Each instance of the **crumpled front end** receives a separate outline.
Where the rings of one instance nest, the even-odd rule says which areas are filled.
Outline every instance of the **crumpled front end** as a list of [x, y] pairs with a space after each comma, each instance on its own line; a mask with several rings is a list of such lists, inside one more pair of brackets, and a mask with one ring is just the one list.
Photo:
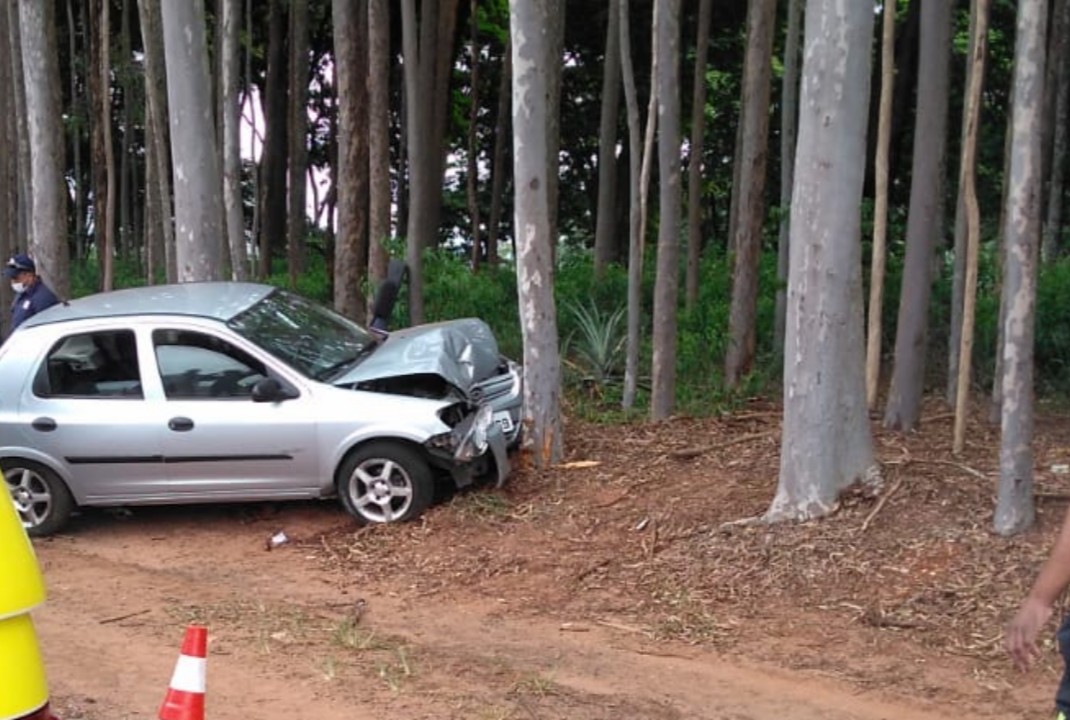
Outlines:
[[450, 475], [458, 487], [465, 487], [480, 479], [491, 480], [499, 488], [511, 472], [507, 452], [507, 441], [494, 417], [494, 410], [490, 405], [482, 404], [473, 407], [467, 403], [456, 403], [445, 408], [439, 415], [451, 431], [433, 436], [426, 444], [429, 456], [433, 464]]

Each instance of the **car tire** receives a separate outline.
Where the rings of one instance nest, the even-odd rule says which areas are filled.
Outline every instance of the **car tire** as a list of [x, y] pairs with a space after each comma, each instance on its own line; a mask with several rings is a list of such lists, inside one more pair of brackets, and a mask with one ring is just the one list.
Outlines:
[[7, 487], [15, 503], [16, 509], [28, 535], [35, 537], [43, 537], [57, 532], [68, 522], [75, 507], [75, 500], [64, 482], [51, 468], [28, 460], [9, 458], [0, 462]]
[[346, 510], [361, 524], [376, 524], [390, 522], [402, 522], [416, 518], [428, 508], [434, 498], [434, 481], [430, 467], [418, 450], [396, 441], [375, 441], [359, 447], [348, 455], [339, 468], [336, 483], [337, 492]]

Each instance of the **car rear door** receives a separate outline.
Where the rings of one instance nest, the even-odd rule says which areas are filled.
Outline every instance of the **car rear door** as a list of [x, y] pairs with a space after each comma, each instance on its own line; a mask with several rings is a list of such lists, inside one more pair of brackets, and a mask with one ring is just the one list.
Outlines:
[[172, 326], [156, 328], [152, 333], [153, 357], [163, 386], [165, 413], [163, 452], [174, 495], [203, 500], [254, 499], [313, 496], [319, 494], [322, 481], [316, 441], [316, 420], [309, 394], [283, 378], [295, 397], [280, 402], [253, 402], [252, 387], [269, 375], [280, 377], [255, 350], [239, 347], [233, 340], [208, 330]]
[[165, 492], [168, 482], [162, 454], [162, 429], [152, 418], [152, 413], [143, 389], [141, 359], [134, 330], [127, 328], [96, 328], [67, 333], [56, 340], [41, 361], [19, 402], [19, 419], [26, 446], [68, 469], [72, 493], [80, 504], [121, 501]]

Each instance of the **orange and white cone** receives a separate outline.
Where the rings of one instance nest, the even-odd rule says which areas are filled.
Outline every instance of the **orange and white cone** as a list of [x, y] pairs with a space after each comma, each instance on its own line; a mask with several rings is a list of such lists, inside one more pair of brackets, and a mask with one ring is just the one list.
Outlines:
[[186, 631], [178, 660], [175, 667], [167, 694], [159, 710], [159, 720], [205, 720], [207, 627], [191, 624]]

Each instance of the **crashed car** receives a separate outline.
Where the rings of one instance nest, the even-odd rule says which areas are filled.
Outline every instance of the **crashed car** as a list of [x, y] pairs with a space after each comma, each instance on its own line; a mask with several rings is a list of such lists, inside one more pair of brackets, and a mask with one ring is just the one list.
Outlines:
[[274, 500], [337, 497], [360, 524], [414, 519], [432, 503], [438, 482], [464, 487], [480, 480], [501, 484], [510, 472], [507, 450], [519, 440], [521, 377], [518, 365], [501, 355], [494, 335], [484, 321], [469, 318], [377, 334], [309, 300], [274, 287], [252, 283], [212, 282], [138, 288], [98, 294], [55, 306], [25, 321], [0, 349], [0, 466], [27, 533], [43, 536], [58, 531], [80, 507]]

